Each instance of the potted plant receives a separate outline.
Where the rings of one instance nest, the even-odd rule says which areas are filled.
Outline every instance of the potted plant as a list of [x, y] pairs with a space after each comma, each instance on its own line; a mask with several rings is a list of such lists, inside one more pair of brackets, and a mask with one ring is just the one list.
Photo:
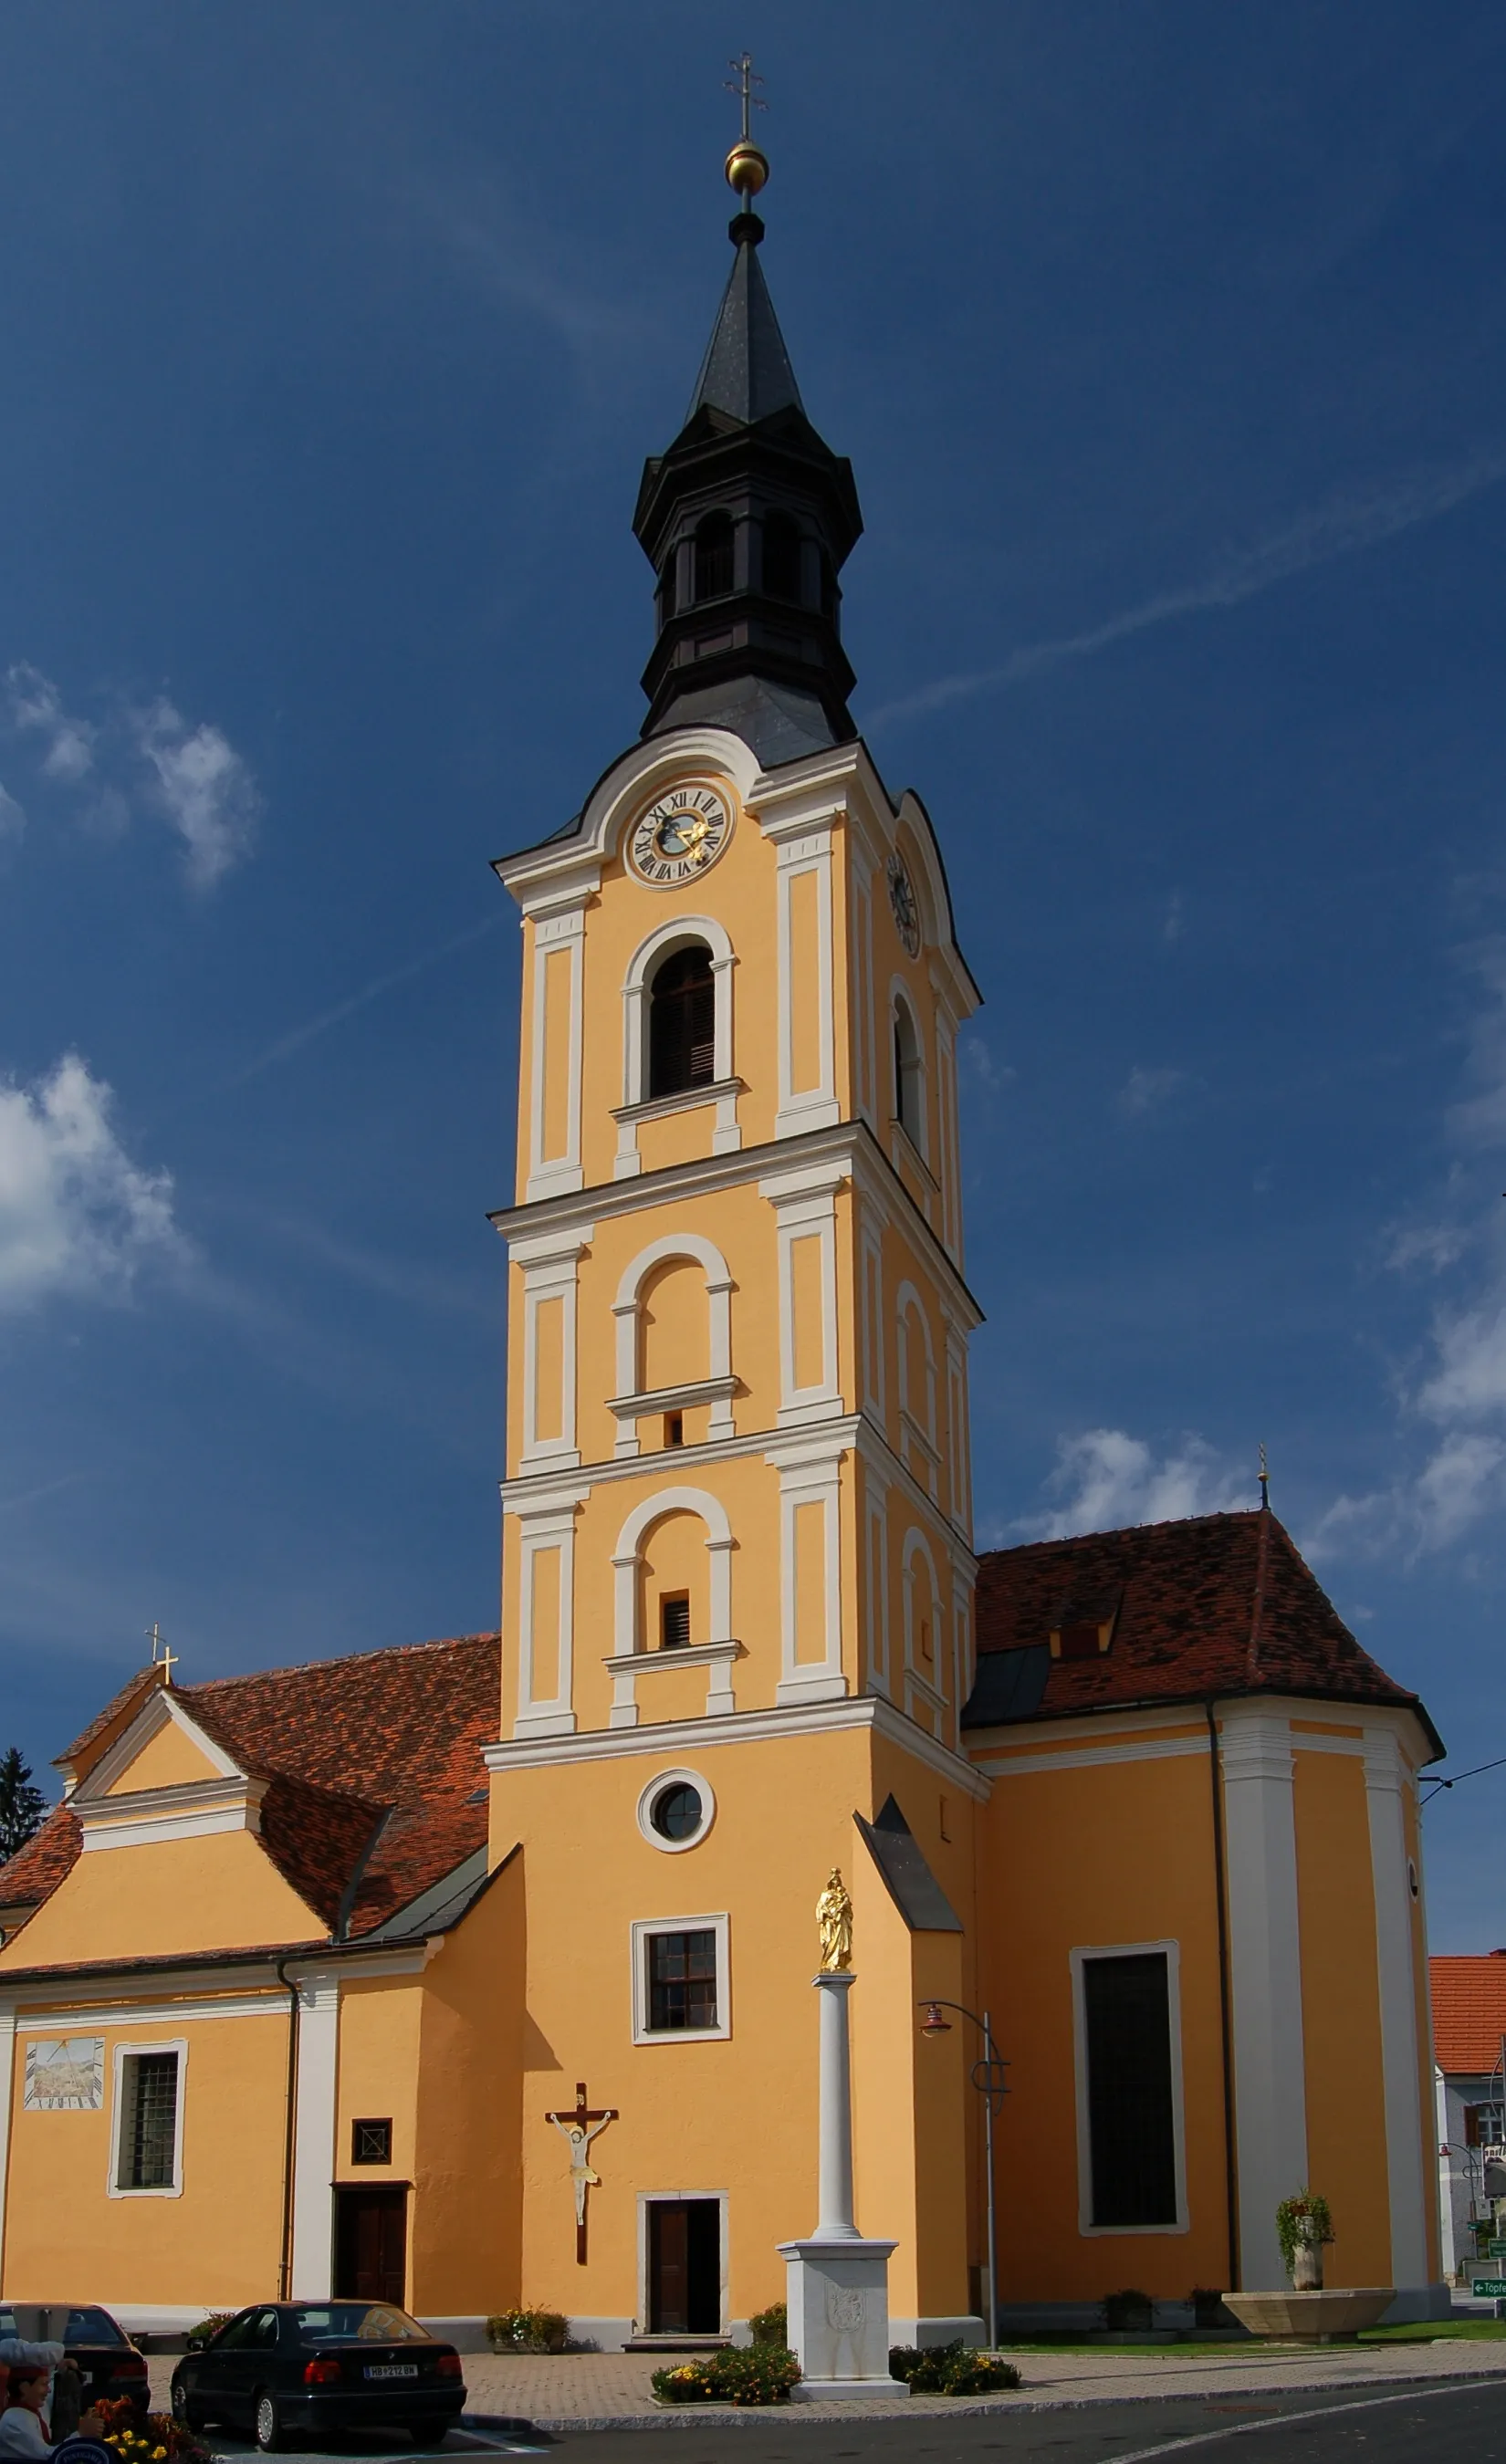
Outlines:
[[1323, 2248], [1335, 2239], [1329, 2204], [1322, 2195], [1304, 2189], [1279, 2203], [1276, 2211], [1277, 2235], [1283, 2260], [1296, 2291], [1318, 2291], [1323, 2288]]

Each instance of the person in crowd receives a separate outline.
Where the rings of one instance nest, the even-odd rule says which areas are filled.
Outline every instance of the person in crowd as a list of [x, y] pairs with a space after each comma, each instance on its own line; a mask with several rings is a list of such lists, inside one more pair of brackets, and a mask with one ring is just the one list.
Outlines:
[[[36, 2458], [52, 2458], [54, 2451], [43, 2413], [54, 2362], [22, 2361], [11, 2365], [9, 2373], [9, 2400], [0, 2418], [0, 2459], [23, 2459], [23, 2464], [36, 2464]], [[101, 2427], [99, 2414], [91, 2409], [78, 2422], [78, 2435], [87, 2439], [100, 2437]], [[56, 2352], [58, 2365], [62, 2360], [62, 2347], [30, 2347], [32, 2351]]]

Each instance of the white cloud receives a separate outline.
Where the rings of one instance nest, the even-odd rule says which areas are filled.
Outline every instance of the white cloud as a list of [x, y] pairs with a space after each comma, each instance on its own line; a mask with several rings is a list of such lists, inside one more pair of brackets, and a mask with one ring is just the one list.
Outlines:
[[25, 830], [27, 819], [23, 806], [0, 784], [0, 844], [18, 839]]
[[1309, 569], [1372, 546], [1440, 516], [1506, 477], [1506, 452], [1495, 447], [1456, 464], [1419, 471], [1366, 497], [1343, 494], [1300, 515], [1198, 581], [1162, 590], [1142, 602], [1075, 634], [1022, 646], [994, 667], [947, 676], [868, 715], [869, 730], [983, 693], [1013, 686], [1039, 672], [1098, 652], [1160, 624], [1196, 612], [1233, 607]]
[[976, 1032], [970, 1032], [961, 1047], [964, 1068], [969, 1070], [980, 1086], [990, 1094], [1000, 1092], [1018, 1076], [1013, 1065], [997, 1063], [984, 1038]]
[[1412, 1226], [1393, 1231], [1384, 1263], [1395, 1271], [1405, 1271], [1419, 1264], [1437, 1273], [1457, 1264], [1470, 1245], [1470, 1238], [1458, 1225], [1446, 1222]]
[[6, 680], [9, 715], [13, 728], [22, 733], [38, 734], [46, 740], [41, 766], [46, 776], [66, 784], [75, 784], [92, 770], [96, 729], [88, 722], [71, 715], [65, 709], [56, 687], [33, 666], [21, 661], [9, 670]]
[[1163, 937], [1169, 945], [1181, 938], [1185, 929], [1183, 893], [1179, 891], [1173, 892], [1170, 898], [1163, 927]]
[[260, 802], [249, 769], [219, 729], [207, 721], [191, 727], [170, 701], [162, 697], [147, 710], [132, 714], [132, 724], [140, 749], [154, 772], [161, 805], [187, 844], [188, 878], [195, 888], [210, 888], [250, 846]]
[[1186, 1082], [1187, 1073], [1172, 1067], [1150, 1068], [1137, 1065], [1131, 1067], [1129, 1076], [1117, 1100], [1120, 1111], [1126, 1118], [1140, 1118], [1161, 1110]]
[[[220, 728], [209, 721], [192, 722], [165, 695], [147, 705], [114, 701], [97, 722], [69, 712], [57, 687], [36, 668], [23, 661], [8, 670], [0, 698], [0, 721], [17, 740], [39, 754], [38, 776], [45, 788], [63, 793], [76, 825], [97, 839], [120, 837], [143, 803], [168, 822], [183, 840], [188, 878], [194, 889], [210, 889], [251, 847], [261, 801], [251, 771]], [[15, 834], [16, 825], [7, 819], [11, 801], [0, 789], [0, 839]]]
[[1015, 1526], [1017, 1537], [1052, 1538], [1250, 1507], [1254, 1502], [1252, 1479], [1234, 1476], [1201, 1437], [1191, 1433], [1158, 1462], [1149, 1444], [1120, 1429], [1097, 1428], [1059, 1441], [1057, 1467], [1045, 1485], [1054, 1501], [1047, 1510]]
[[187, 1246], [173, 1221], [171, 1176], [133, 1164], [111, 1126], [112, 1091], [77, 1054], [66, 1054], [46, 1077], [30, 1087], [0, 1079], [0, 1311], [17, 1312], [56, 1292], [118, 1298], [129, 1287], [140, 1265], [187, 1256]]

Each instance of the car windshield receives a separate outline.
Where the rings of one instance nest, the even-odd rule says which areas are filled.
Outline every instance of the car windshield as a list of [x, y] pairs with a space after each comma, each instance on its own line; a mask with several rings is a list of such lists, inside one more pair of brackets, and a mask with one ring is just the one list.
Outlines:
[[0, 2304], [0, 2338], [21, 2338], [30, 2342], [59, 2341], [70, 2346], [121, 2346], [128, 2342], [112, 2317], [101, 2308], [88, 2305], [9, 2303]]
[[298, 2336], [304, 2341], [357, 2341], [379, 2342], [430, 2341], [428, 2332], [413, 2319], [395, 2305], [354, 2302], [333, 2302], [296, 2308], [294, 2316]]

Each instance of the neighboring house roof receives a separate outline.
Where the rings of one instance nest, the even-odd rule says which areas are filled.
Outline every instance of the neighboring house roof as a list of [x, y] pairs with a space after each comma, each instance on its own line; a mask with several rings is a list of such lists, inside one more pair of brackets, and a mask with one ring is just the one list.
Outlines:
[[[261, 1845], [285, 1878], [326, 1925], [354, 1936], [369, 1932], [455, 1870], [487, 1842], [487, 1810], [481, 1748], [495, 1737], [498, 1713], [499, 1640], [490, 1633], [346, 1657], [173, 1690], [184, 1710], [243, 1771], [269, 1783], [261, 1806]], [[0, 1906], [35, 1905], [61, 1882], [79, 1852], [79, 1825], [64, 1802], [32, 1841], [0, 1870]]]
[[1445, 2074], [1488, 2076], [1500, 2060], [1506, 2030], [1506, 1948], [1484, 1955], [1433, 1955], [1429, 1960], [1435, 2062]]
[[[1444, 1749], [1417, 1696], [1390, 1680], [1347, 1630], [1280, 1522], [1267, 1508], [1144, 1526], [987, 1552], [980, 1559], [976, 1604], [978, 1672], [963, 1723], [972, 1728], [1074, 1716], [1134, 1704], [1262, 1693], [1307, 1696], [1340, 1704], [1384, 1705], [1415, 1711], [1438, 1754]], [[1052, 1632], [1092, 1625], [1110, 1634], [1109, 1649], [1079, 1657], [1052, 1657]]]

